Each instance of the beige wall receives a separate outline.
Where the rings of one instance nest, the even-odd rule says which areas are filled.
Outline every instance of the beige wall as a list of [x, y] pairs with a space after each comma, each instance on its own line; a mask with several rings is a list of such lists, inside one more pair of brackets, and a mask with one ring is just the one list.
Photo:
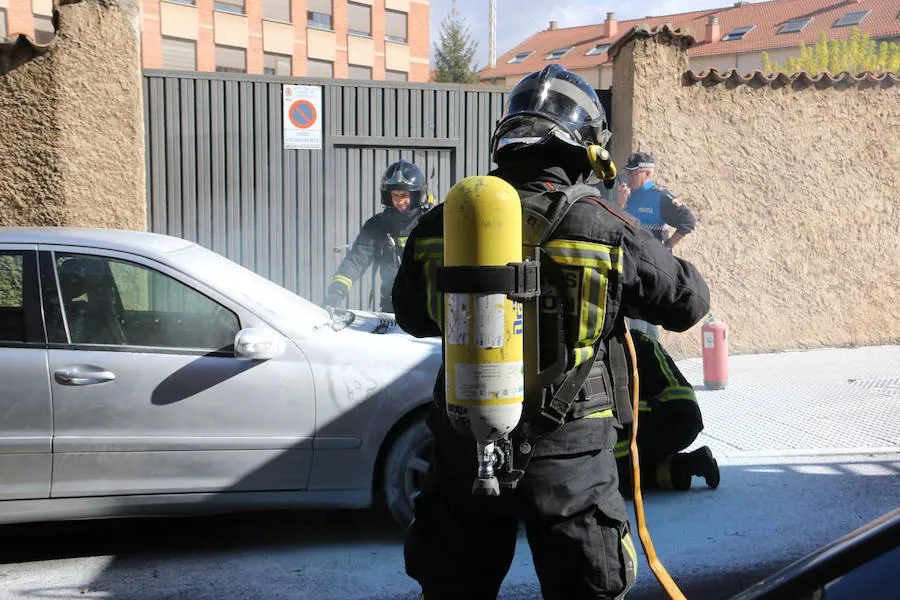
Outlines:
[[214, 18], [215, 44], [230, 46], [241, 48], [247, 48], [249, 35], [249, 25], [247, 17], [243, 16], [215, 11]]
[[314, 59], [332, 61], [336, 61], [336, 51], [337, 49], [335, 32], [315, 29], [311, 28], [307, 28], [308, 57]]
[[267, 21], [263, 21], [263, 47], [265, 52], [271, 52], [292, 56], [295, 42], [294, 37], [294, 27], [290, 24]]
[[189, 6], [166, 2], [160, 2], [160, 9], [161, 32], [163, 36], [167, 36], [193, 40], [198, 39], [199, 25], [199, 14], [197, 8]]
[[[900, 144], [900, 87], [838, 88], [711, 85], [686, 85], [681, 78], [689, 63], [684, 52], [650, 37], [626, 42], [615, 63], [617, 85], [614, 90], [617, 130], [613, 138], [613, 155], [620, 164], [629, 149], [651, 151], [660, 165], [656, 179], [684, 199], [698, 217], [697, 229], [678, 246], [678, 254], [698, 265], [712, 290], [712, 309], [729, 323], [731, 352], [741, 353], [827, 346], [871, 345], [900, 342], [900, 246], [897, 242], [900, 225]], [[684, 334], [665, 334], [664, 343], [680, 356], [699, 355], [699, 326]]]
[[370, 67], [374, 65], [374, 42], [373, 38], [349, 35], [347, 39], [348, 63], [350, 64]]
[[144, 159], [144, 139], [139, 47], [133, 20], [134, 0], [123, 0], [107, 8], [87, 0], [60, 6], [60, 31], [53, 47], [38, 56], [26, 45], [3, 49], [0, 65], [17, 64], [9, 72], [0, 67], [0, 184], [0, 225], [60, 225], [146, 230], [146, 209]]

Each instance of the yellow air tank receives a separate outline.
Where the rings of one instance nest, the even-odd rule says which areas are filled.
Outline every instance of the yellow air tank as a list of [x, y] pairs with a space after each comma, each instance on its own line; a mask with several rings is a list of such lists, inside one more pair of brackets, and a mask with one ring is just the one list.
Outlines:
[[[521, 417], [524, 396], [522, 304], [509, 299], [505, 293], [445, 293], [444, 298], [444, 319], [447, 414], [456, 428], [474, 439], [477, 446], [479, 468], [472, 492], [488, 495], [499, 495], [499, 485], [494, 473], [495, 442], [507, 436], [517, 425]], [[522, 210], [518, 192], [504, 180], [489, 175], [465, 178], [450, 189], [444, 203], [444, 267], [476, 267], [470, 271], [482, 279], [490, 278], [492, 271], [480, 267], [502, 267], [522, 260]], [[465, 269], [456, 290], [465, 289]], [[472, 289], [485, 289], [482, 284]]]

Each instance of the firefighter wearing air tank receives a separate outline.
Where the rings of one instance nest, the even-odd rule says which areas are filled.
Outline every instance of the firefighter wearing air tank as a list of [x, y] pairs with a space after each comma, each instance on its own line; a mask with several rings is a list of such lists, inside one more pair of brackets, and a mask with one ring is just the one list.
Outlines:
[[[595, 171], [612, 181], [616, 174], [603, 147], [609, 138], [604, 110], [594, 90], [580, 77], [555, 64], [524, 77], [511, 93], [506, 111], [492, 137], [492, 158], [499, 168], [489, 174], [509, 184], [520, 200], [522, 225], [521, 251], [510, 263], [540, 262], [540, 296], [535, 296], [527, 265], [500, 268], [507, 255], [479, 256], [480, 250], [463, 251], [467, 242], [445, 240], [454, 193], [476, 205], [489, 193], [506, 197], [510, 190], [490, 179], [483, 185], [457, 186], [444, 203], [423, 216], [409, 238], [392, 293], [398, 323], [415, 337], [443, 336], [446, 365], [454, 364], [449, 399], [443, 369], [439, 373], [428, 423], [434, 435], [434, 457], [405, 542], [406, 572], [421, 584], [425, 600], [495, 598], [513, 558], [519, 522], [524, 523], [544, 599], [576, 600], [622, 597], [634, 583], [636, 558], [613, 455], [618, 421], [629, 421], [626, 361], [622, 341], [625, 316], [643, 319], [676, 331], [686, 331], [708, 312], [708, 289], [693, 265], [673, 256], [648, 233], [637, 231], [598, 198]], [[513, 376], [518, 351], [505, 345], [516, 333], [518, 308], [522, 309], [524, 398], [518, 423], [508, 435], [490, 434], [462, 416], [467, 395], [476, 399], [488, 388], [514, 408], [518, 399]], [[486, 375], [458, 369], [481, 351], [502, 349], [504, 353], [474, 359], [500, 364]], [[493, 332], [492, 348], [473, 348], [458, 356], [461, 331], [473, 337]], [[498, 281], [473, 270], [471, 278], [460, 277], [468, 263], [489, 259]], [[473, 492], [473, 483], [492, 477], [499, 479], [499, 496]], [[478, 450], [488, 443], [497, 445], [492, 475]], [[510, 415], [481, 413], [481, 417], [507, 428]], [[468, 242], [473, 246], [488, 243], [483, 231]], [[479, 302], [501, 289], [505, 297]]]
[[339, 265], [327, 290], [323, 305], [335, 307], [343, 303], [353, 285], [374, 262], [381, 280], [380, 311], [392, 313], [391, 291], [396, 273], [408, 235], [424, 212], [430, 208], [430, 197], [428, 193], [425, 176], [416, 164], [403, 160], [390, 164], [383, 174], [380, 185], [381, 202], [385, 209], [366, 221], [348, 253]]

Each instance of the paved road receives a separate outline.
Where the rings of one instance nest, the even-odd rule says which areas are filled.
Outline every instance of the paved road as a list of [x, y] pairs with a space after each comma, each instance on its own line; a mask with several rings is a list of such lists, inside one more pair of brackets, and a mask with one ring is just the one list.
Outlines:
[[[722, 461], [722, 485], [716, 492], [698, 487], [687, 493], [658, 493], [647, 497], [646, 510], [657, 553], [690, 599], [722, 600], [763, 576], [900, 505], [900, 346], [737, 357], [731, 360], [732, 381], [724, 392], [703, 391], [700, 361], [682, 361], [680, 365], [698, 392], [707, 428], [697, 444], [711, 444]], [[331, 511], [188, 519], [17, 525], [0, 528], [0, 599], [21, 599], [220, 600], [224, 599], [371, 600], [413, 600], [417, 588], [402, 573], [402, 536], [385, 516], [369, 511]], [[520, 539], [517, 555], [501, 594], [502, 600], [532, 600], [540, 597], [526, 543]], [[631, 600], [664, 598], [644, 563]]]

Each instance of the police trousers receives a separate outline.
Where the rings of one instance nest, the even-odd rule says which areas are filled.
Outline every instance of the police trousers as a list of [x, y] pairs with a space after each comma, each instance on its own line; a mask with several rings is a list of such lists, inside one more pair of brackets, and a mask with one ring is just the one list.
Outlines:
[[428, 422], [435, 438], [435, 453], [423, 492], [416, 498], [414, 518], [405, 540], [406, 572], [422, 586], [425, 600], [494, 600], [512, 563], [520, 521], [524, 526], [544, 600], [587, 600], [623, 598], [635, 581], [637, 560], [623, 499], [618, 490], [618, 477], [612, 450], [616, 437], [613, 418], [585, 418], [570, 422], [534, 442], [531, 460], [516, 489], [502, 489], [499, 497], [473, 496], [471, 490], [476, 471], [475, 442], [457, 433], [441, 409], [432, 407]]

